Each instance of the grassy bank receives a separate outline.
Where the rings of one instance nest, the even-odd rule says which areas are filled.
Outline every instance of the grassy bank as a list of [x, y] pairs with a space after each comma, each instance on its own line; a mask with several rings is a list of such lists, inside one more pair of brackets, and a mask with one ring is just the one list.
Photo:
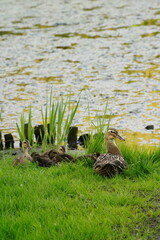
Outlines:
[[133, 240], [154, 239], [159, 239], [159, 223], [160, 213], [159, 209], [160, 169], [160, 151], [156, 149], [149, 151], [136, 148], [132, 150], [125, 145], [120, 146], [124, 156], [128, 164], [128, 168], [123, 174], [112, 179], [106, 179], [93, 172], [91, 161], [82, 161], [74, 164], [64, 163], [60, 165], [49, 168], [40, 168], [33, 164], [16, 168], [12, 167], [13, 156], [5, 156], [0, 162], [0, 204], [1, 208], [0, 219], [0, 240], [10, 240], [14, 239], [19, 240], [46, 240], [50, 239], [63, 240], [114, 240], [129, 239]]

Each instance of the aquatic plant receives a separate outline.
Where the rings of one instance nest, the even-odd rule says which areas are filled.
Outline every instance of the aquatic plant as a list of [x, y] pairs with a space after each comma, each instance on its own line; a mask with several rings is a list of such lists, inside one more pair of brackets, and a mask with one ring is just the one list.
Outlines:
[[2, 106], [0, 109], [0, 121], [2, 121]]
[[24, 112], [22, 112], [20, 118], [20, 126], [17, 122], [16, 124], [17, 130], [21, 141], [23, 141], [25, 138], [25, 134], [24, 130], [25, 126], [25, 121]]
[[85, 140], [86, 149], [86, 153], [88, 154], [96, 152], [104, 153], [102, 152], [106, 151], [106, 146], [104, 138], [104, 134], [106, 133], [108, 128], [109, 128], [110, 120], [110, 114], [107, 115], [108, 107], [108, 102], [104, 108], [103, 115], [96, 114], [96, 115], [93, 120], [92, 120], [90, 125], [92, 130], [93, 128], [94, 130], [95, 131], [91, 131], [90, 134], [90, 138]]
[[42, 120], [44, 127], [45, 135], [43, 140], [43, 144], [45, 147], [47, 143], [48, 143], [52, 144], [53, 142], [57, 145], [61, 145], [63, 142], [67, 140], [67, 135], [68, 137], [69, 130], [74, 118], [77, 111], [78, 105], [79, 107], [80, 98], [75, 102], [74, 103], [71, 99], [71, 95], [67, 96], [65, 100], [64, 101], [64, 97], [60, 97], [57, 101], [54, 100], [52, 96], [52, 92], [51, 90], [49, 102], [48, 100], [46, 100], [45, 109], [41, 108], [41, 112]]
[[[17, 130], [19, 135], [20, 139], [21, 142], [27, 138], [29, 140], [30, 144], [33, 144], [34, 140], [34, 129], [32, 123], [32, 108], [30, 105], [28, 113], [28, 120], [27, 122], [25, 117], [24, 114], [24, 110], [21, 114], [20, 119], [20, 124], [16, 123]], [[28, 124], [27, 125], [27, 131], [25, 128], [26, 121]]]
[[[64, 100], [64, 97], [60, 97], [57, 101], [53, 99], [52, 90], [51, 90], [49, 98], [50, 99], [46, 98], [45, 108], [41, 107], [41, 111], [40, 109], [42, 121], [44, 128], [44, 134], [43, 138], [42, 145], [43, 150], [45, 150], [47, 146], [47, 144], [52, 144], [61, 145], [65, 140], [66, 142], [67, 138], [69, 131], [71, 125], [75, 116], [80, 101], [80, 97], [76, 102], [72, 102], [71, 95], [67, 96]], [[26, 138], [30, 141], [31, 145], [34, 141], [34, 129], [32, 123], [32, 107], [30, 106], [28, 114], [28, 121], [27, 122], [23, 111], [20, 117], [20, 124], [16, 124], [20, 140], [22, 141]], [[28, 128], [27, 133], [25, 127], [26, 122], [28, 123]]]

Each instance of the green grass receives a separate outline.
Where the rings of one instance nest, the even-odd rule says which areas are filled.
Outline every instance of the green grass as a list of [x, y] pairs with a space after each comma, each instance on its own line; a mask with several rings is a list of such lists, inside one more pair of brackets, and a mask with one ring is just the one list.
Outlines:
[[159, 209], [160, 185], [160, 177], [159, 173], [160, 169], [160, 150], [157, 148], [149, 152], [143, 149], [131, 149], [123, 144], [121, 147], [124, 157], [128, 163], [128, 169], [123, 173], [115, 178], [109, 179], [99, 176], [93, 171], [91, 162], [81, 161], [74, 164], [65, 163], [60, 165], [49, 168], [41, 168], [31, 163], [25, 166], [16, 168], [12, 167], [13, 156], [4, 156], [0, 162], [0, 239], [3, 240], [46, 240], [50, 239], [63, 240], [125, 240], [123, 239], [137, 240], [156, 239], [160, 230], [159, 225], [159, 219], [160, 213]]

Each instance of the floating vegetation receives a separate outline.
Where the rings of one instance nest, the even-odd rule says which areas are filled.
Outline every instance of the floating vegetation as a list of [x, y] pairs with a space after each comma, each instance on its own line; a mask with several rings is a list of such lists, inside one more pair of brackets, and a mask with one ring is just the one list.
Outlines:
[[160, 34], [160, 32], [150, 32], [152, 33], [143, 34], [140, 36], [144, 38], [145, 37], [150, 37], [155, 36]]
[[25, 35], [27, 34], [23, 32], [19, 32], [5, 31], [0, 31], [0, 35], [15, 35], [17, 36], [20, 35], [18, 36]]
[[62, 81], [61, 77], [57, 76], [49, 76], [47, 77], [34, 77], [33, 79], [38, 81], [49, 82], [57, 82], [58, 84], [62, 84], [63, 83], [63, 79]]
[[90, 39], [105, 38], [117, 38], [122, 36], [119, 35], [114, 36], [112, 35], [108, 35], [108, 34], [104, 36], [102, 35], [103, 36], [99, 35], [91, 35], [83, 33], [64, 33], [62, 34], [56, 34], [53, 36], [58, 37], [68, 38], [73, 37], [79, 37], [83, 39]]

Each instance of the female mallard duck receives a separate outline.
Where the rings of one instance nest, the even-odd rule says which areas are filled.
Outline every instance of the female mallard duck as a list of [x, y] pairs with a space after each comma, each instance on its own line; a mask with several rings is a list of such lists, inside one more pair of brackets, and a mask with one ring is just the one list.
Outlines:
[[101, 154], [97, 159], [94, 164], [94, 168], [96, 172], [104, 176], [111, 177], [112, 177], [117, 174], [119, 174], [122, 170], [126, 168], [126, 163], [124, 159], [123, 158], [122, 154], [118, 148], [115, 143], [115, 138], [119, 138], [121, 140], [125, 141], [125, 139], [124, 139], [119, 135], [117, 130], [113, 128], [109, 128], [107, 133], [106, 136], [106, 142], [108, 150], [108, 153], [104, 154]]
[[13, 165], [14, 166], [26, 164], [28, 162], [32, 162], [33, 160], [29, 153], [28, 152], [29, 147], [30, 149], [30, 144], [28, 140], [24, 140], [22, 143], [22, 147], [23, 153], [18, 157], [14, 160]]

